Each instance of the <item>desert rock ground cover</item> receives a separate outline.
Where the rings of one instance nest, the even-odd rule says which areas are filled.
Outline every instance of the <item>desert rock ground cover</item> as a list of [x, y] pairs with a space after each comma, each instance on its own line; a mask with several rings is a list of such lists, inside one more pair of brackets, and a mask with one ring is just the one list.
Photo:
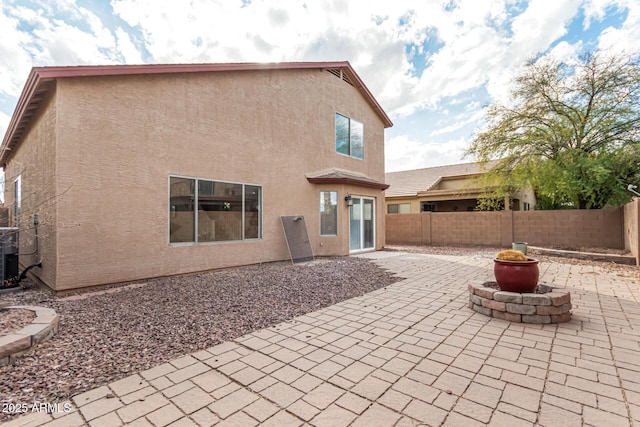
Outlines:
[[0, 307], [0, 336], [9, 334], [19, 330], [28, 325], [34, 319], [35, 315], [33, 311], [21, 309], [4, 309]]
[[[55, 295], [40, 288], [0, 295], [1, 303], [38, 305], [55, 309], [60, 317], [60, 330], [53, 338], [18, 358], [14, 366], [0, 367], [0, 402], [15, 404], [66, 400], [74, 395], [186, 354], [211, 346], [383, 287], [400, 280], [367, 260], [346, 257], [319, 260], [313, 263], [293, 265], [287, 262], [272, 263], [194, 274], [146, 280], [133, 287], [112, 288], [107, 292], [97, 290]], [[0, 422], [8, 418], [7, 414], [0, 414]]]

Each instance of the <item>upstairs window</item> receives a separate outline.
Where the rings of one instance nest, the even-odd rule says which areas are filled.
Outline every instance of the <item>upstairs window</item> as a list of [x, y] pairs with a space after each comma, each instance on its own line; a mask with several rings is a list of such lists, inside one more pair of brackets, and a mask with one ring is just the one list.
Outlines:
[[336, 131], [336, 152], [359, 159], [363, 159], [364, 147], [363, 128], [363, 124], [346, 116], [336, 113], [335, 117]]

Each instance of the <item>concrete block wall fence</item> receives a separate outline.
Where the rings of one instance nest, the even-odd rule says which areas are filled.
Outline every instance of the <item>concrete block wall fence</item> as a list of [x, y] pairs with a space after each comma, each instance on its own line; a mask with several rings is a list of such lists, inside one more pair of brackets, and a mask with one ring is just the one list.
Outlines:
[[512, 242], [524, 241], [533, 246], [582, 247], [598, 247], [629, 250], [638, 264], [640, 253], [640, 209], [638, 198], [623, 207], [592, 210], [516, 211], [476, 212], [426, 212], [414, 214], [387, 214], [385, 218], [386, 244], [433, 245], [476, 245], [510, 247]]

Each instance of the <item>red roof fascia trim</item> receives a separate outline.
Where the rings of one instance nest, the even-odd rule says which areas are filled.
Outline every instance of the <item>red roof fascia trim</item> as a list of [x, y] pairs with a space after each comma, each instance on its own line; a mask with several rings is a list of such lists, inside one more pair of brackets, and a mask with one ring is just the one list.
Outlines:
[[36, 90], [41, 79], [35, 69], [32, 69], [28, 77], [13, 114], [9, 123], [2, 142], [0, 154], [0, 166], [3, 166], [5, 161], [5, 155], [10, 148], [9, 146], [12, 138], [23, 116], [26, 109], [30, 103], [34, 93]]
[[212, 64], [208, 63], [198, 64], [155, 64], [121, 65], [75, 66], [47, 67], [38, 67], [33, 70], [43, 78], [54, 78], [75, 77], [121, 75], [148, 74], [177, 73], [184, 73], [214, 71], [238, 71], [290, 69], [330, 68], [341, 67], [350, 67], [347, 61], [340, 62], [294, 62], [272, 63], [218, 63]]
[[375, 182], [353, 178], [339, 177], [341, 178], [333, 177], [307, 177], [308, 182], [315, 184], [348, 184], [377, 189], [384, 190], [390, 187], [388, 184], [377, 182]]

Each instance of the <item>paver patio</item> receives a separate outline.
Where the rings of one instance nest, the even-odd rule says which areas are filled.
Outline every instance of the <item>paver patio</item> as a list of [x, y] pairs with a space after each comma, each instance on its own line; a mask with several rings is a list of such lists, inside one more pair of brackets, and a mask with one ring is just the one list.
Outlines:
[[407, 279], [385, 288], [175, 360], [74, 397], [67, 405], [68, 411], [31, 413], [14, 419], [3, 426], [253, 426], [414, 426], [421, 425], [470, 426], [479, 425], [512, 426], [619, 426], [640, 425], [640, 284], [636, 278], [627, 277], [597, 266], [566, 264], [561, 261], [540, 264], [541, 280], [572, 291], [573, 317], [568, 323], [540, 325], [512, 323], [480, 314], [468, 309], [468, 282], [491, 279], [493, 264], [489, 256], [455, 256], [378, 252], [361, 255]]

